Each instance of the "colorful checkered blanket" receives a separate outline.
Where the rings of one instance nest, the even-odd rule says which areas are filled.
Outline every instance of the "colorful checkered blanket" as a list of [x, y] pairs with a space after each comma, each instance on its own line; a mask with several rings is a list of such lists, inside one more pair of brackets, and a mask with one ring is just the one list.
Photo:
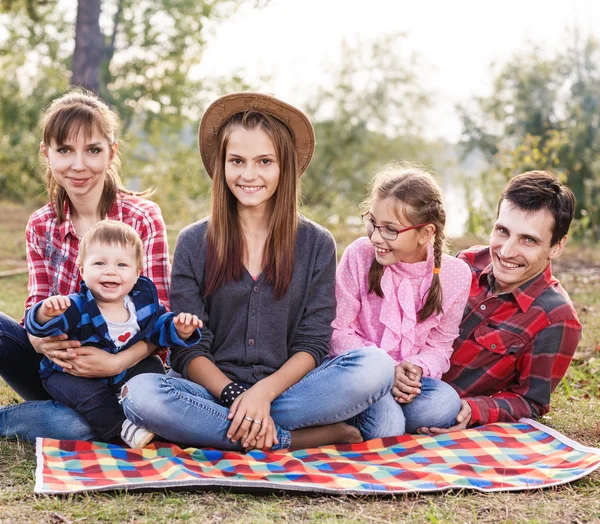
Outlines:
[[157, 442], [142, 450], [132, 450], [105, 443], [38, 439], [35, 493], [60, 494], [102, 490], [217, 486], [251, 491], [255, 489], [302, 491], [337, 494], [383, 494], [438, 491], [454, 488], [466, 488], [484, 491], [517, 490], [540, 488], [566, 483], [583, 477], [600, 466], [600, 449], [585, 447], [532, 420], [524, 419], [516, 423], [499, 423], [437, 436], [410, 435], [368, 441], [358, 445], [329, 446], [290, 452], [268, 452], [254, 451], [247, 454], [209, 449], [181, 448], [175, 445]]

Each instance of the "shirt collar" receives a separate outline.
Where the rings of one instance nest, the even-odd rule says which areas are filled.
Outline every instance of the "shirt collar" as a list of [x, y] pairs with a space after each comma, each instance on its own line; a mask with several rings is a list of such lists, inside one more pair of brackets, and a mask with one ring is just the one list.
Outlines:
[[[552, 275], [551, 263], [548, 265], [545, 270], [541, 273], [523, 284], [508, 294], [513, 296], [521, 310], [526, 313], [536, 299], [541, 295], [544, 290], [558, 281]], [[478, 281], [480, 287], [487, 286], [490, 291], [493, 291], [495, 286], [495, 279], [493, 273], [493, 267], [491, 263], [480, 273]]]

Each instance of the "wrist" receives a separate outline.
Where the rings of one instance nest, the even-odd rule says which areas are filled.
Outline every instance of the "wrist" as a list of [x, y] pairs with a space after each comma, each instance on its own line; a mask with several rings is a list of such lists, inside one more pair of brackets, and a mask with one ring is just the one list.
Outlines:
[[225, 386], [222, 390], [219, 397], [221, 404], [227, 407], [231, 406], [236, 398], [248, 389], [246, 387], [236, 382], [232, 381]]
[[251, 389], [257, 390], [267, 399], [269, 403], [272, 403], [282, 392], [277, 393], [271, 386], [269, 379], [271, 377], [266, 377], [253, 385]]

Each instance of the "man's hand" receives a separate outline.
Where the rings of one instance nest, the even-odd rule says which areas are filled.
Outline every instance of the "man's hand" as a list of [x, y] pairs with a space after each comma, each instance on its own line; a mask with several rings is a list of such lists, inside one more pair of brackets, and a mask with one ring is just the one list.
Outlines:
[[175, 317], [173, 321], [177, 333], [182, 340], [187, 340], [197, 328], [202, 328], [203, 324], [201, 320], [195, 315], [188, 313], [181, 313]]
[[442, 428], [432, 427], [428, 428], [424, 427], [417, 430], [417, 433], [424, 434], [441, 434], [448, 433], [452, 431], [461, 430], [466, 429], [472, 417], [472, 410], [469, 404], [466, 400], [462, 399], [461, 402], [461, 408], [456, 418], [457, 423], [453, 426], [448, 428]]
[[423, 371], [421, 367], [406, 361], [402, 361], [395, 368], [395, 373], [394, 386], [392, 390], [392, 394], [397, 403], [410, 403], [419, 393], [420, 395], [422, 385], [420, 381], [422, 376]]

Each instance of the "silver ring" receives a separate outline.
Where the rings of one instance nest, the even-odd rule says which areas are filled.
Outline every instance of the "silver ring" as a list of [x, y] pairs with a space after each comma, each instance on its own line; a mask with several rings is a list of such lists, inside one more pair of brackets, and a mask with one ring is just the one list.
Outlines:
[[262, 423], [262, 421], [258, 420], [253, 420], [253, 424], [254, 423], [261, 425]]
[[247, 416], [244, 416], [244, 419], [247, 420], [251, 422], [255, 422], [254, 419], [251, 418]]

